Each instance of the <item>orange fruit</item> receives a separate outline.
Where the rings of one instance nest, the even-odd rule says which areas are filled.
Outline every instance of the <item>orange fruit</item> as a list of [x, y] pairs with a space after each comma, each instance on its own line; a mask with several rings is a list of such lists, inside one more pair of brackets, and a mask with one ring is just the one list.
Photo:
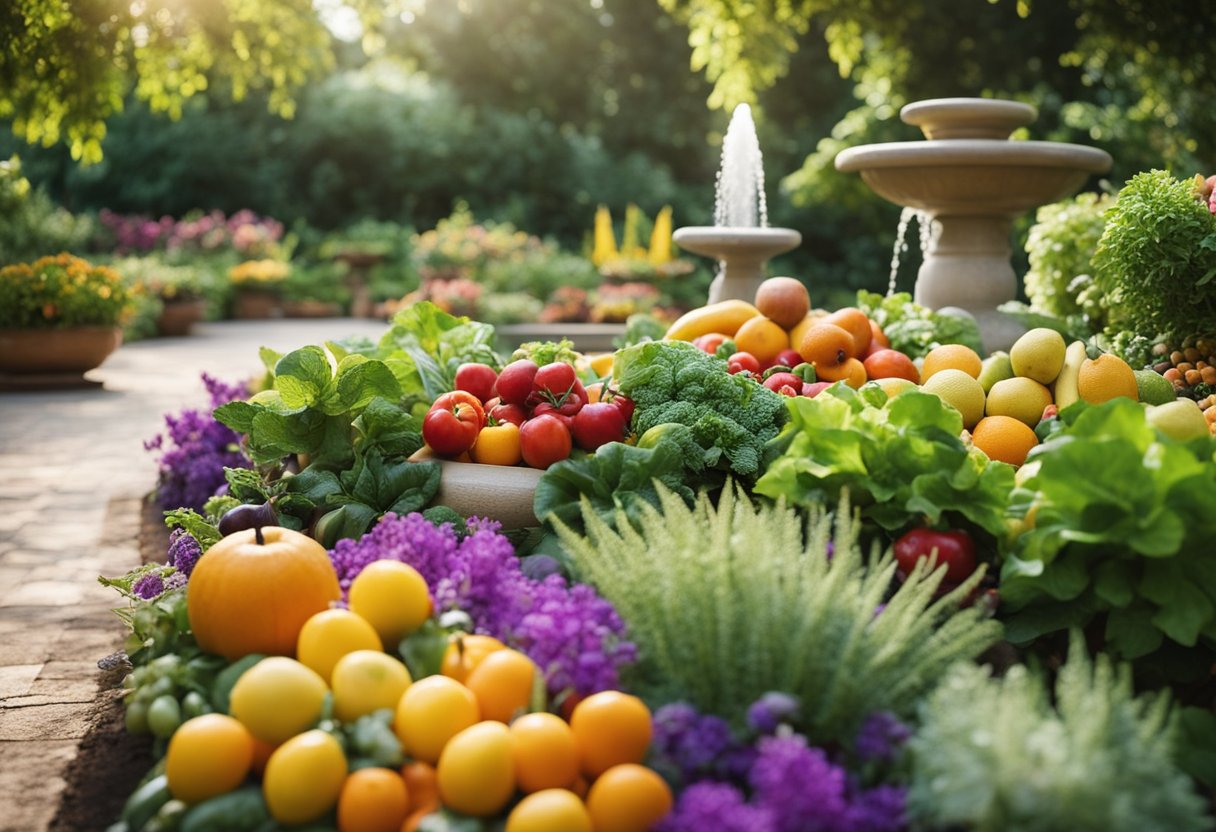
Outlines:
[[537, 671], [535, 664], [524, 654], [511, 648], [491, 653], [468, 675], [467, 686], [476, 698], [482, 719], [508, 723], [517, 712], [527, 710], [531, 701], [533, 686]]
[[920, 373], [911, 359], [903, 353], [887, 348], [882, 348], [873, 353], [862, 362], [869, 379], [896, 378], [903, 378], [915, 383], [920, 383]]
[[453, 736], [481, 720], [479, 706], [476, 697], [466, 686], [446, 676], [434, 675], [422, 679], [405, 690], [396, 707], [394, 730], [407, 754], [417, 759], [433, 764], [438, 760], [444, 747]]
[[476, 634], [458, 634], [451, 638], [442, 660], [440, 672], [444, 675], [463, 683], [467, 680], [468, 674], [482, 662], [487, 656], [496, 651], [507, 649], [502, 642], [488, 635]]
[[482, 721], [464, 730], [451, 739], [445, 747], [437, 765], [437, 783], [442, 805], [457, 812], [478, 817], [488, 817], [498, 814], [507, 804], [515, 792], [516, 785], [510, 735], [506, 725], [493, 721]]
[[408, 810], [412, 813], [424, 808], [435, 809], [439, 804], [436, 770], [433, 765], [419, 761], [415, 761], [406, 764], [402, 767], [400, 772], [406, 787], [409, 800]]
[[524, 715], [511, 722], [510, 729], [517, 781], [522, 791], [531, 793], [547, 789], [572, 787], [579, 775], [579, 754], [573, 731], [565, 721], [551, 713], [538, 712]]
[[654, 770], [632, 763], [614, 766], [603, 773], [591, 785], [586, 801], [594, 829], [616, 832], [645, 832], [671, 811], [673, 803], [672, 793], [665, 781]]
[[797, 349], [803, 360], [814, 365], [818, 374], [824, 368], [838, 367], [856, 355], [856, 342], [848, 331], [834, 325], [817, 323], [807, 329]]
[[528, 795], [513, 808], [507, 819], [505, 832], [592, 832], [592, 821], [587, 809], [580, 798], [568, 790], [555, 788], [541, 791]]
[[412, 811], [411, 812], [401, 826], [400, 832], [418, 832], [422, 822], [425, 818], [437, 811], [438, 805], [432, 807], [428, 807]]
[[1138, 388], [1132, 368], [1123, 360], [1112, 354], [1104, 353], [1096, 359], [1087, 359], [1082, 363], [1077, 380], [1078, 395], [1089, 404], [1100, 404], [1118, 397], [1127, 397], [1134, 401], [1138, 400]]
[[843, 380], [851, 387], [858, 390], [867, 380], [867, 374], [863, 362], [856, 358], [849, 358], [841, 365], [834, 367], [816, 367], [817, 378], [821, 381], [833, 382]]
[[637, 697], [617, 691], [604, 691], [589, 696], [578, 703], [571, 714], [570, 723], [579, 750], [581, 770], [590, 777], [596, 777], [614, 766], [624, 763], [640, 763], [644, 758], [652, 737], [651, 713], [645, 704]]
[[810, 308], [809, 293], [802, 282], [792, 277], [773, 277], [763, 281], [757, 289], [755, 297], [755, 305], [761, 314], [775, 322], [784, 329], [790, 329], [797, 325], [806, 315]]
[[254, 752], [254, 739], [246, 727], [233, 717], [217, 713], [209, 713], [183, 722], [171, 737], [166, 755], [165, 772], [170, 792], [177, 799], [187, 803], [197, 803], [233, 790], [244, 781], [251, 768]]
[[399, 773], [385, 768], [369, 767], [352, 772], [346, 777], [339, 796], [337, 816], [339, 832], [398, 832], [408, 813], [409, 798], [407, 788]]
[[734, 341], [739, 351], [751, 353], [763, 365], [775, 359], [779, 353], [790, 346], [789, 336], [784, 328], [774, 321], [764, 316], [756, 316], [745, 322], [735, 334]]
[[921, 370], [921, 379], [922, 383], [926, 381], [939, 371], [946, 369], [954, 369], [962, 371], [977, 380], [982, 369], [982, 358], [972, 349], [964, 345], [956, 344], [945, 344], [935, 348], [926, 355]]
[[352, 581], [348, 596], [350, 610], [369, 621], [387, 648], [394, 650], [402, 638], [420, 627], [431, 615], [432, 605], [425, 579], [410, 565], [394, 560], [377, 560], [365, 567]]
[[854, 307], [844, 307], [831, 313], [823, 319], [820, 323], [835, 325], [844, 329], [852, 335], [855, 347], [851, 355], [858, 356], [864, 354], [872, 339], [873, 335], [869, 318], [861, 310]]
[[972, 431], [972, 443], [993, 460], [998, 460], [1016, 466], [1021, 466], [1029, 453], [1038, 443], [1038, 439], [1033, 430], [1021, 421], [1011, 416], [994, 415], [981, 418]]

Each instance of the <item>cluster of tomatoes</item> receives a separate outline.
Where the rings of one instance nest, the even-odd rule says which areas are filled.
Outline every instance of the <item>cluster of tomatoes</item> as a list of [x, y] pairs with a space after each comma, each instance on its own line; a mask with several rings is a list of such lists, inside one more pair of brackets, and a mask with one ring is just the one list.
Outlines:
[[472, 462], [509, 466], [521, 463], [540, 470], [569, 457], [575, 445], [590, 452], [609, 442], [626, 439], [634, 403], [626, 397], [604, 393], [600, 384], [585, 388], [572, 365], [558, 361], [540, 366], [526, 357], [510, 363], [499, 372], [484, 363], [461, 364], [455, 375], [455, 391], [438, 396], [423, 421], [423, 440], [439, 457], [460, 458], [465, 453]]

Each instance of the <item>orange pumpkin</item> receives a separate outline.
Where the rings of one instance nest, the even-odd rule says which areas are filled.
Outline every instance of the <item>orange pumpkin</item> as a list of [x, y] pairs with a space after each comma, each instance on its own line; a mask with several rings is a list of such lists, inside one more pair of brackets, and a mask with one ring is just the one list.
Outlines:
[[299, 632], [308, 619], [342, 597], [337, 576], [325, 548], [307, 535], [285, 528], [271, 526], [234, 532], [214, 544], [197, 562], [187, 587], [188, 617], [197, 642], [204, 651], [219, 654], [232, 661], [251, 653], [294, 656]]

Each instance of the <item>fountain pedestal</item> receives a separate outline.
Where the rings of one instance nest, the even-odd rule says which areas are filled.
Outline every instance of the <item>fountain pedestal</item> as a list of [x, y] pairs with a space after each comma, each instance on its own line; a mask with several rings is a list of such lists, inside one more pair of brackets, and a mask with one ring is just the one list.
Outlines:
[[766, 277], [765, 264], [770, 258], [795, 248], [801, 243], [801, 234], [793, 229], [761, 227], [686, 227], [675, 230], [672, 240], [684, 250], [715, 258], [719, 264], [719, 271], [710, 285], [708, 303], [714, 303], [729, 299], [741, 299], [753, 303], [757, 289]]
[[995, 310], [1003, 302], [1017, 298], [1017, 278], [1009, 261], [1012, 221], [1021, 214], [1074, 193], [1090, 175], [1109, 171], [1112, 161], [1108, 153], [1098, 149], [1061, 143], [1007, 140], [1011, 131], [1034, 120], [1037, 114], [1032, 106], [1010, 101], [962, 98], [930, 100], [907, 105], [900, 113], [904, 121], [921, 127], [928, 140], [860, 146], [844, 150], [834, 160], [838, 171], [857, 172], [877, 194], [898, 205], [919, 209], [930, 216], [933, 234], [917, 278], [915, 301], [929, 307], [956, 306], [967, 310], [978, 320], [986, 351], [1009, 348], [1022, 331], [1020, 325]]

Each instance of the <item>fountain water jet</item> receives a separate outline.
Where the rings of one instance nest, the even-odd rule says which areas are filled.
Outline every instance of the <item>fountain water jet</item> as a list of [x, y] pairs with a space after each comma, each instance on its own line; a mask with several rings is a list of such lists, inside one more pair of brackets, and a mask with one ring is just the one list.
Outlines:
[[932, 232], [916, 282], [915, 301], [929, 307], [959, 306], [977, 318], [986, 350], [1007, 349], [1023, 330], [1016, 322], [996, 311], [997, 306], [1016, 297], [1017, 279], [1009, 260], [1011, 227], [1016, 216], [1074, 193], [1091, 174], [1108, 172], [1113, 159], [1100, 149], [1054, 142], [1006, 140], [1012, 131], [1038, 117], [1035, 108], [1018, 102], [991, 99], [955, 98], [923, 101], [907, 105], [901, 111], [902, 121], [921, 127], [928, 141], [879, 144], [844, 149], [834, 160], [837, 170], [858, 173], [877, 194], [898, 205], [919, 209], [931, 218]]
[[791, 229], [768, 227], [762, 156], [748, 104], [740, 104], [734, 111], [723, 142], [722, 157], [715, 190], [714, 226], [688, 227], [677, 229], [673, 235], [674, 242], [685, 250], [715, 258], [719, 263], [719, 270], [710, 287], [708, 301], [712, 303], [727, 299], [753, 300], [756, 289], [765, 277], [765, 263], [772, 257], [793, 249], [802, 241], [800, 233]]

